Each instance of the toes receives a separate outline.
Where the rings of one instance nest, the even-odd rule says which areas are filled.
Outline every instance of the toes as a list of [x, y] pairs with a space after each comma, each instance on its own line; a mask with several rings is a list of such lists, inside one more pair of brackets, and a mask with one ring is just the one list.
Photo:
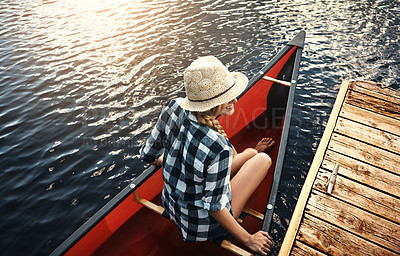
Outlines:
[[265, 142], [269, 145], [274, 145], [275, 144], [275, 140], [274, 142], [272, 138], [268, 138], [268, 140], [267, 138]]
[[263, 138], [256, 144], [255, 149], [259, 152], [267, 152], [274, 146], [275, 142], [272, 138]]
[[266, 138], [262, 138], [256, 145], [256, 146], [260, 145], [265, 144], [267, 139]]

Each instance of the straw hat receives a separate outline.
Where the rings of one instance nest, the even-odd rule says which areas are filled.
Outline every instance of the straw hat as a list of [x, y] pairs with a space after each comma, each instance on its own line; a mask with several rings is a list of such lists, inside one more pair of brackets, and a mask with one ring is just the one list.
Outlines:
[[186, 93], [186, 98], [181, 102], [181, 107], [188, 110], [202, 112], [213, 108], [217, 106], [230, 101], [240, 95], [240, 94], [246, 87], [248, 83], [247, 77], [243, 74], [239, 72], [231, 72], [216, 58], [212, 56], [208, 56], [204, 57], [201, 57], [194, 61], [184, 72], [184, 82]]

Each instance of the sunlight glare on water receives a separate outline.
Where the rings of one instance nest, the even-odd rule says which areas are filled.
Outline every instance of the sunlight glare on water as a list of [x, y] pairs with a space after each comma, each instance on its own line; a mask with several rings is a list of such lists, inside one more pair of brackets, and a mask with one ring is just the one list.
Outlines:
[[[129, 37], [129, 41], [125, 38], [121, 38], [125, 33], [138, 31], [139, 29], [148, 30], [140, 24], [148, 24], [147, 17], [140, 17], [141, 13], [150, 9], [156, 9], [155, 4], [148, 4], [138, 1], [118, 0], [120, 1], [95, 0], [81, 1], [77, 0], [71, 1], [53, 1], [48, 4], [43, 4], [37, 5], [33, 10], [38, 14], [32, 16], [37, 19], [32, 21], [32, 26], [38, 28], [33, 30], [39, 36], [45, 36], [45, 40], [46, 46], [59, 51], [55, 56], [48, 56], [56, 58], [66, 54], [72, 64], [89, 62], [99, 68], [96, 72], [84, 72], [85, 65], [79, 65], [75, 73], [85, 73], [89, 78], [98, 79], [104, 79], [108, 81], [116, 82], [127, 77], [121, 77], [121, 65], [126, 65], [129, 63], [125, 57], [127, 53], [135, 49], [135, 37]], [[57, 63], [52, 63], [50, 58], [48, 69], [54, 68], [58, 68]], [[99, 73], [100, 69], [106, 67], [106, 72]], [[125, 18], [128, 14], [132, 19]]]

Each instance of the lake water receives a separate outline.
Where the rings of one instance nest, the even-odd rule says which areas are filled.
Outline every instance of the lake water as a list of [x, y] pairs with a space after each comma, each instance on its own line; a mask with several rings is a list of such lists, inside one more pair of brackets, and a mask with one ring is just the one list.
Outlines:
[[223, 1], [65, 0], [1, 0], [0, 5], [0, 249], [3, 255], [47, 255], [145, 168], [138, 158], [138, 149], [148, 136], [162, 105], [172, 98], [183, 95], [182, 72], [193, 60], [202, 55], [213, 55], [221, 59], [232, 70], [242, 71], [250, 78], [299, 31], [305, 30], [307, 34], [296, 94], [287, 155], [284, 168], [272, 233], [278, 247], [322, 134], [341, 82], [345, 79], [373, 80], [399, 90], [400, 74], [400, 2], [391, 0], [381, 1], [349, 0], [333, 1], [326, 0], [294, 1], [245, 1], [235, 0]]

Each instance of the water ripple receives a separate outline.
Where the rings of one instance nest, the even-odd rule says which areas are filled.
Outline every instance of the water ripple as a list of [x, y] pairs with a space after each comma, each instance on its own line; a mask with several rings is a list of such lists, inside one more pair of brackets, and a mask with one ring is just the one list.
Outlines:
[[221, 59], [230, 69], [245, 72], [250, 78], [294, 35], [302, 29], [306, 30], [307, 36], [297, 90], [288, 150], [290, 154], [285, 165], [282, 194], [278, 204], [284, 208], [276, 218], [278, 224], [274, 233], [284, 229], [325, 126], [340, 83], [342, 79], [363, 79], [374, 80], [399, 88], [400, 66], [399, 45], [400, 11], [398, 1], [322, 1], [314, 0], [306, 2], [297, 0], [286, 3], [275, 1], [208, 0], [204, 1], [96, 0], [35, 0], [23, 1], [3, 0], [0, 4], [0, 166], [1, 191], [3, 196], [0, 202], [1, 224], [0, 247], [7, 255], [18, 255], [21, 243], [33, 254], [47, 254], [145, 168], [138, 158], [138, 149], [147, 137], [161, 108], [169, 99], [184, 95], [182, 77], [184, 69], [199, 56], [214, 55]]

